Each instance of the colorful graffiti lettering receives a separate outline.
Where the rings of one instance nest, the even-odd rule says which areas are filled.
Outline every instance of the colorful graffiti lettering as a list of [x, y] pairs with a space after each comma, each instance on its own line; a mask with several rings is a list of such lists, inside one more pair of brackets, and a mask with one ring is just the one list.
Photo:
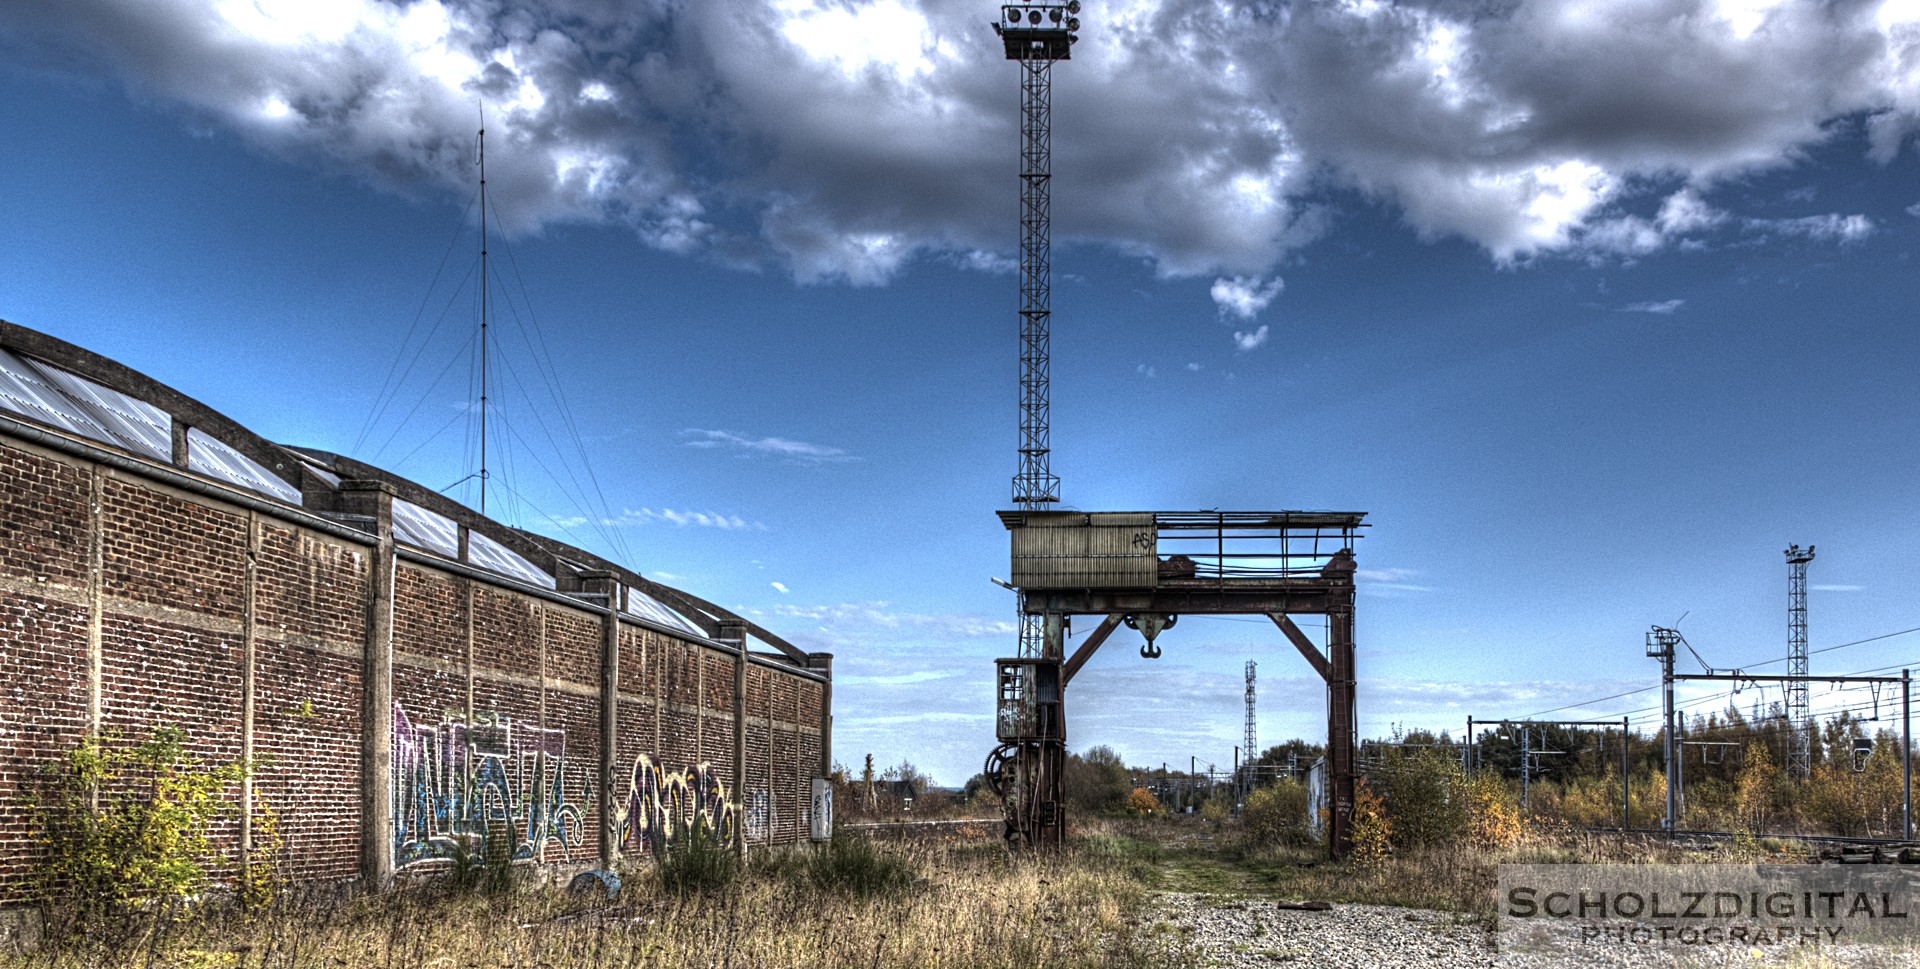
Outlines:
[[584, 783], [584, 799], [575, 804], [566, 794], [565, 731], [517, 724], [511, 719], [476, 715], [470, 723], [464, 715], [448, 712], [437, 725], [414, 725], [397, 702], [393, 709], [393, 804], [395, 864], [401, 866], [427, 860], [484, 851], [489, 831], [508, 833], [513, 839], [512, 858], [538, 858], [547, 846], [577, 847], [583, 844], [594, 794], [590, 771]]
[[686, 772], [667, 771], [642, 754], [634, 764], [624, 805], [616, 820], [622, 847], [629, 850], [665, 851], [676, 834], [686, 836], [702, 832], [718, 843], [731, 843], [735, 836], [738, 808], [709, 764], [701, 764]]

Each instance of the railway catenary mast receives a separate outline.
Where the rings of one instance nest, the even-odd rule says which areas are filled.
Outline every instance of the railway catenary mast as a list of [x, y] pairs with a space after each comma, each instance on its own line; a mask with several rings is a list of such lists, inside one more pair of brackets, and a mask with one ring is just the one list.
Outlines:
[[[1789, 594], [1789, 675], [1799, 677], [1809, 676], [1807, 624], [1807, 600], [1806, 577], [1807, 567], [1815, 556], [1812, 544], [1803, 550], [1796, 544], [1784, 550], [1790, 573]], [[1788, 682], [1785, 688], [1791, 730], [1787, 765], [1789, 776], [1796, 780], [1808, 780], [1811, 770], [1810, 725], [1808, 685], [1804, 679]]]
[[1241, 785], [1240, 796], [1243, 800], [1253, 788], [1254, 764], [1258, 756], [1256, 718], [1256, 661], [1248, 660], [1245, 665], [1245, 697], [1244, 750], [1243, 760], [1246, 765], [1245, 778]]

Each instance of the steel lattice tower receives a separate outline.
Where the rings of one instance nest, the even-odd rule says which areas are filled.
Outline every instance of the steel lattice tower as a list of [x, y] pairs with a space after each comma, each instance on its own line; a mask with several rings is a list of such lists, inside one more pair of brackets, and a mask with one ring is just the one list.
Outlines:
[[1258, 757], [1256, 721], [1256, 661], [1248, 660], [1245, 669], [1245, 709], [1244, 742], [1246, 775], [1249, 779], [1244, 788], [1250, 791], [1252, 787], [1251, 779], [1253, 775], [1252, 765]]
[[[1045, 510], [1060, 501], [1060, 479], [1050, 469], [1050, 188], [1051, 166], [1051, 69], [1054, 61], [1069, 59], [1077, 28], [1078, 0], [1063, 3], [1005, 5], [994, 27], [1004, 41], [1006, 56], [1022, 66], [1020, 241], [1019, 245], [1020, 317], [1019, 468], [1012, 480], [1012, 501], [1022, 510]], [[1020, 605], [1020, 657], [1038, 657], [1044, 652], [1043, 617], [1026, 614], [1023, 601]]]
[[[1784, 551], [1790, 571], [1789, 598], [1789, 676], [1809, 676], [1807, 623], [1806, 574], [1808, 565], [1814, 558], [1814, 545], [1802, 550], [1795, 544]], [[1811, 771], [1809, 695], [1806, 680], [1797, 680], [1786, 683], [1787, 710], [1791, 731], [1787, 765], [1789, 776], [1797, 780], [1809, 779]]]

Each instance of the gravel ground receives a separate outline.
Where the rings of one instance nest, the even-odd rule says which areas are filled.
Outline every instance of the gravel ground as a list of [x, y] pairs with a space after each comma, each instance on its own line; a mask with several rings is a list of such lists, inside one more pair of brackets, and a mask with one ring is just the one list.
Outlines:
[[1563, 967], [1773, 966], [1797, 967], [1920, 967], [1920, 954], [1859, 947], [1784, 947], [1763, 952], [1745, 947], [1723, 947], [1705, 953], [1673, 947], [1604, 950], [1579, 957], [1497, 952], [1492, 932], [1469, 917], [1444, 912], [1380, 906], [1336, 904], [1329, 912], [1280, 909], [1270, 900], [1167, 892], [1157, 897], [1150, 918], [1173, 929], [1197, 957], [1196, 965], [1224, 967], [1325, 967], [1329, 969], [1444, 969], [1475, 967], [1513, 967], [1517, 969], [1557, 969]]

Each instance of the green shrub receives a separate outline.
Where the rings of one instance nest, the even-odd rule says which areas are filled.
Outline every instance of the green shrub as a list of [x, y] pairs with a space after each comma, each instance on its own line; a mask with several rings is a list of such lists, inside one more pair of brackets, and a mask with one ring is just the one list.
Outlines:
[[1305, 784], [1291, 779], [1284, 779], [1274, 784], [1257, 789], [1248, 795], [1243, 805], [1241, 818], [1244, 834], [1255, 845], [1299, 844], [1311, 840], [1308, 835], [1308, 791]]
[[851, 834], [836, 834], [832, 841], [815, 849], [807, 859], [806, 873], [808, 880], [820, 889], [860, 897], [869, 897], [888, 894], [905, 889], [917, 879], [918, 873], [906, 858], [881, 850], [865, 837]]
[[1467, 834], [1471, 820], [1464, 771], [1453, 756], [1436, 749], [1427, 749], [1411, 755], [1390, 757], [1387, 762], [1369, 770], [1366, 783], [1379, 795], [1392, 822], [1392, 841], [1395, 846], [1409, 847], [1445, 842]]
[[133, 931], [130, 912], [148, 912], [161, 921], [172, 918], [209, 887], [208, 867], [219, 861], [208, 832], [214, 820], [238, 813], [237, 804], [226, 795], [247, 773], [241, 762], [207, 766], [185, 751], [183, 730], [162, 726], [137, 745], [118, 744], [113, 737], [86, 737], [63, 758], [46, 765], [23, 794], [37, 823], [36, 842], [44, 851], [34, 876], [49, 931], [58, 938], [85, 934], [97, 939]]
[[715, 892], [731, 885], [739, 878], [743, 868], [736, 846], [715, 836], [702, 818], [689, 828], [676, 828], [662, 851], [656, 852], [655, 872], [662, 888], [674, 894], [687, 895]]

